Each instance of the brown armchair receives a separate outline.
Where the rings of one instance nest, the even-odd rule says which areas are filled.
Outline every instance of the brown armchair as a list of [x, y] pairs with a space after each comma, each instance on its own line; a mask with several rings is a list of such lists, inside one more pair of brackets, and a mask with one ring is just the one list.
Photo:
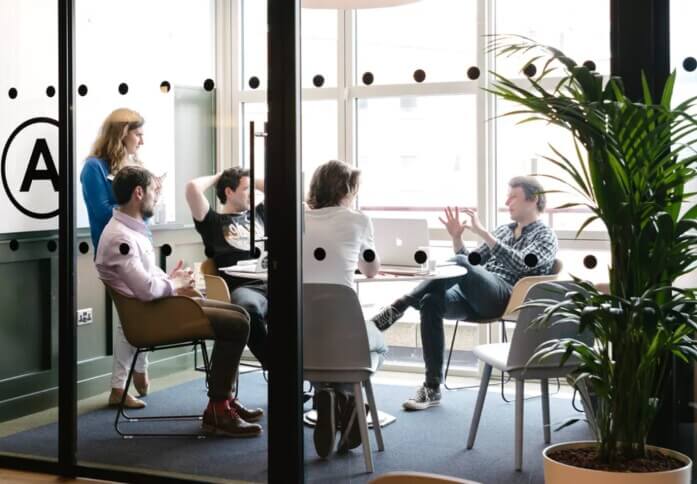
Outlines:
[[207, 258], [201, 265], [201, 271], [204, 276], [205, 285], [207, 298], [224, 302], [231, 303], [230, 293], [227, 284], [223, 278], [218, 275], [218, 270], [214, 260], [211, 258]]
[[[143, 437], [188, 436], [201, 438], [203, 434], [172, 433], [167, 434], [155, 433], [142, 433], [124, 432], [119, 426], [119, 422], [122, 417], [126, 422], [179, 420], [201, 420], [201, 415], [153, 416], [149, 417], [131, 417], [124, 410], [124, 402], [130, 386], [136, 361], [140, 353], [195, 345], [194, 348], [201, 346], [207, 376], [209, 367], [209, 363], [204, 340], [200, 338], [200, 326], [207, 323], [207, 319], [200, 305], [187, 296], [172, 296], [146, 302], [122, 294], [105, 284], [106, 288], [116, 307], [124, 334], [128, 342], [137, 348], [128, 374], [124, 393], [118, 408], [114, 425], [117, 433], [125, 438]], [[191, 328], [191, 336], [187, 335], [187, 328]]]

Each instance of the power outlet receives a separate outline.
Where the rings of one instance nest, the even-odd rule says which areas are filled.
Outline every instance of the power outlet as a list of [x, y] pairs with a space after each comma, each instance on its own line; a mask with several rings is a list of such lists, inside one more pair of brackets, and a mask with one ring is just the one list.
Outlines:
[[92, 308], [86, 308], [77, 310], [77, 326], [89, 324], [93, 322], [93, 317]]

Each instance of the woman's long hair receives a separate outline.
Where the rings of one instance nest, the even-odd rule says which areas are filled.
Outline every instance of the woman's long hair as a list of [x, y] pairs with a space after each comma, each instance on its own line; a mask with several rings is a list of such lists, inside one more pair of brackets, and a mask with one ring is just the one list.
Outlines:
[[341, 201], [350, 193], [356, 193], [358, 189], [359, 183], [360, 170], [353, 168], [343, 161], [331, 160], [318, 167], [315, 171], [311, 179], [307, 201], [308, 206], [312, 209], [316, 209], [340, 205]]
[[[105, 160], [109, 165], [110, 174], [114, 175], [124, 166], [129, 163], [129, 158], [123, 140], [129, 131], [142, 127], [144, 123], [144, 118], [137, 112], [133, 110], [125, 108], [120, 108], [113, 111], [104, 121], [100, 129], [99, 134], [93, 145], [90, 156]], [[142, 163], [135, 154], [130, 161], [142, 165]]]

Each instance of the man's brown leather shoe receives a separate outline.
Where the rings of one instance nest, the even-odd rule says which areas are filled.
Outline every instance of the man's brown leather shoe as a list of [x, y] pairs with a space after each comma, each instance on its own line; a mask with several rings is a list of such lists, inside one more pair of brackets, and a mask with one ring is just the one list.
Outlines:
[[250, 409], [246, 408], [239, 400], [234, 398], [229, 400], [230, 407], [234, 409], [234, 410], [241, 418], [247, 422], [256, 422], [260, 420], [264, 414], [264, 410], [260, 408]]
[[202, 427], [204, 432], [216, 435], [237, 438], [259, 436], [262, 432], [262, 428], [259, 424], [248, 423], [244, 420], [231, 408], [223, 413], [217, 413], [212, 409], [207, 409], [203, 415]]
[[146, 396], [149, 390], [149, 380], [147, 372], [141, 373], [133, 371], [133, 383], [136, 390], [141, 397]]
[[[127, 394], [124, 404], [124, 408], [129, 409], [140, 409], [146, 407], [146, 403], [143, 401], [134, 397], [129, 394]], [[109, 406], [118, 407], [120, 404], [123, 393], [112, 391], [110, 395], [108, 401]]]

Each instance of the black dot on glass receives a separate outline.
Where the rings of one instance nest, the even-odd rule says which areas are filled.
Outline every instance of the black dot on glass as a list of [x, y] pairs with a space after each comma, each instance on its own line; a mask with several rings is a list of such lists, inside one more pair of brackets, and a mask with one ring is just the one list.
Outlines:
[[214, 249], [211, 247], [206, 247], [204, 252], [207, 258], [213, 258], [215, 253]]
[[88, 89], [86, 85], [82, 84], [78, 87], [78, 93], [80, 96], [84, 96], [88, 93]]
[[86, 242], [81, 242], [78, 247], [81, 254], [87, 254], [89, 251], [89, 244]]
[[538, 257], [534, 254], [530, 253], [532, 254], [527, 254], [524, 258], [524, 262], [527, 266], [532, 268], [533, 267], [537, 266], [538, 262]]
[[261, 255], [261, 250], [258, 248], [260, 247], [255, 247], [253, 251], [253, 257], [255, 258], [259, 258]]
[[326, 257], [326, 253], [324, 249], [320, 248], [316, 248], [313, 254], [316, 260], [321, 261], [325, 259]]
[[480, 71], [478, 67], [474, 66], [471, 66], [467, 71], [467, 77], [471, 80], [475, 80], [479, 78], [480, 76]]
[[171, 89], [171, 84], [167, 81], [162, 81], [160, 85], [160, 89], [162, 93], [169, 93]]
[[123, 243], [119, 245], [119, 250], [122, 255], [126, 255], [130, 252], [130, 248], [128, 244], [124, 243]]
[[172, 247], [168, 244], [164, 244], [161, 248], [161, 250], [162, 254], [166, 257], [171, 255], [172, 251]]
[[697, 60], [693, 57], [689, 56], [691, 57], [686, 57], [683, 61], [683, 67], [686, 71], [691, 72], [697, 69]]
[[585, 268], [591, 269], [595, 268], [597, 265], [597, 258], [592, 255], [588, 255], [584, 257], [583, 262]]
[[48, 86], [46, 90], [46, 93], [47, 97], [51, 98], [55, 96], [56, 91], [54, 86]]
[[260, 81], [258, 77], [254, 76], [253, 76], [249, 78], [248, 84], [251, 89], [257, 89], [260, 85]]
[[318, 74], [314, 76], [312, 81], [314, 86], [317, 87], [322, 87], [325, 81], [324, 77], [323, 76]]
[[419, 264], [423, 264], [427, 261], [428, 257], [428, 256], [425, 251], [421, 250], [417, 250], [414, 254], [414, 258], [415, 262]]
[[17, 97], [18, 93], [17, 89], [13, 87], [14, 88], [10, 88], [8, 92], [8, 96], [12, 99], [14, 99]]
[[363, 258], [365, 261], [369, 263], [374, 261], [376, 256], [375, 257], [375, 252], [371, 249], [366, 249], [363, 253]]
[[479, 265], [481, 262], [482, 258], [480, 253], [476, 252], [470, 252], [468, 255], [468, 262], [473, 265]]
[[370, 72], [365, 72], [362, 76], [362, 80], [365, 85], [371, 85], [374, 81], [374, 75]]
[[426, 75], [425, 71], [421, 69], [418, 69], [414, 71], [413, 76], [414, 80], [419, 83], [423, 82], [425, 80], [426, 76]]
[[56, 241], [52, 240], [51, 240], [47, 242], [47, 248], [49, 252], [55, 252], [57, 248], [57, 244]]
[[128, 92], [129, 88], [127, 84], [125, 83], [120, 83], [118, 87], [118, 92], [122, 95], [126, 95]]
[[594, 61], [590, 60], [585, 60], [587, 61], [583, 62], [583, 66], [584, 66], [590, 70], [593, 71], [597, 70], [596, 69], [596, 65]]
[[215, 85], [214, 81], [211, 79], [206, 79], [203, 84], [203, 86], [205, 90], [210, 92], [211, 91], [214, 89]]
[[15, 239], [14, 239], [10, 241], [9, 246], [10, 250], [14, 251], [18, 250], [19, 246], [19, 242]]
[[523, 69], [523, 73], [528, 77], [533, 77], [537, 73], [537, 69], [535, 65], [532, 63], [528, 63]]

